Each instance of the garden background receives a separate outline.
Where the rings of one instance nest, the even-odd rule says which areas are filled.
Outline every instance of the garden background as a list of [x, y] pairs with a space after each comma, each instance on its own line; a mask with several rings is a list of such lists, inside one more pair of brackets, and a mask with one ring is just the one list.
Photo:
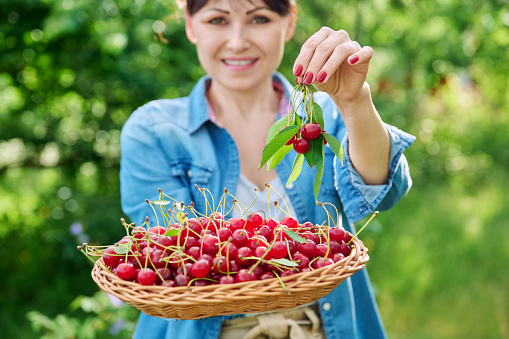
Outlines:
[[[90, 277], [91, 264], [75, 247], [83, 242], [109, 244], [119, 239], [124, 231], [119, 220], [123, 216], [119, 200], [119, 135], [123, 124], [135, 108], [156, 98], [172, 98], [187, 95], [202, 73], [193, 46], [186, 40], [180, 14], [171, 2], [147, 0], [0, 0], [0, 289], [1, 293], [0, 326], [4, 338], [129, 338], [137, 316], [136, 309], [121, 306], [99, 290]], [[412, 190], [394, 209], [380, 214], [360, 237], [370, 249], [370, 260], [367, 264], [388, 334], [393, 339], [509, 338], [509, 263], [508, 228], [509, 184], [509, 4], [507, 0], [464, 1], [460, 0], [299, 0], [299, 18], [296, 36], [288, 45], [280, 71], [290, 79], [293, 61], [306, 38], [322, 26], [346, 30], [363, 45], [371, 45], [375, 51], [368, 79], [376, 106], [384, 120], [418, 137], [407, 153], [414, 182]]]

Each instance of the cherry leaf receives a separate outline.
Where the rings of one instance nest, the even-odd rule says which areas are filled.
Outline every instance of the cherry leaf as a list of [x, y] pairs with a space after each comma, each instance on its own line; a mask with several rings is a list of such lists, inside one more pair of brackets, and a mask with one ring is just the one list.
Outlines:
[[288, 179], [286, 186], [287, 187], [294, 181], [295, 181], [300, 174], [303, 166], [304, 158], [303, 154], [297, 154], [294, 161], [289, 178]]
[[284, 258], [280, 258], [282, 259], [271, 259], [269, 262], [269, 263], [272, 262], [282, 265], [291, 267], [295, 267], [299, 265], [298, 264], [294, 262]]
[[283, 159], [293, 148], [293, 146], [291, 145], [285, 145], [280, 149], [268, 160], [267, 165], [267, 169], [269, 170], [275, 168]]
[[324, 146], [323, 137], [320, 135], [317, 139], [311, 140], [310, 141], [310, 148], [304, 155], [306, 160], [311, 168], [313, 168], [313, 166], [319, 165], [323, 160], [323, 154], [322, 156]]
[[114, 250], [115, 253], [120, 255], [125, 254], [128, 252], [130, 245], [128, 248], [128, 243], [123, 243], [125, 244], [121, 244], [115, 247]]
[[319, 124], [322, 130], [324, 129], [324, 125], [323, 112], [320, 106], [315, 102], [313, 102], [313, 120]]
[[[275, 137], [282, 128], [291, 125], [293, 125], [293, 121], [291, 121], [291, 116], [286, 115], [281, 118], [272, 124], [272, 125], [269, 130], [267, 138], [267, 143]], [[288, 122], [290, 119], [290, 124]]]
[[[323, 176], [324, 168], [324, 162], [326, 161], [322, 161], [317, 167], [317, 172], [315, 176], [314, 189], [315, 201], [318, 201], [318, 196], [321, 185], [322, 180]], [[324, 148], [322, 148], [322, 159], [324, 159]]]
[[280, 149], [295, 135], [301, 126], [293, 125], [288, 127], [287, 127], [278, 132], [278, 134], [267, 143], [263, 151], [261, 163], [258, 170]]
[[181, 229], [168, 229], [170, 230], [166, 231], [164, 235], [167, 236], [171, 237], [172, 236], [177, 236], [181, 231]]
[[323, 136], [334, 153], [341, 163], [342, 165], [343, 163], [343, 148], [341, 143], [333, 136], [327, 133], [322, 133]]
[[306, 239], [302, 237], [296, 233], [289, 229], [286, 229], [285, 227], [284, 231], [290, 238], [297, 242], [302, 243], [306, 243]]

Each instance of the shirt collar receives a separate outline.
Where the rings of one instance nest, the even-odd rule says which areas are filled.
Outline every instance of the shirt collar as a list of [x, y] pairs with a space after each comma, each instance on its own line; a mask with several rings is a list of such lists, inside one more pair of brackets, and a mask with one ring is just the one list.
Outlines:
[[[209, 115], [208, 105], [206, 97], [207, 83], [211, 81], [210, 76], [206, 75], [200, 79], [192, 91], [189, 97], [190, 101], [190, 113], [188, 117], [189, 121], [188, 125], [190, 133], [194, 133], [204, 124], [208, 121], [212, 121]], [[284, 92], [285, 101], [288, 103], [293, 87], [283, 75], [276, 71], [273, 75], [274, 86], [281, 88]], [[278, 117], [282, 116], [282, 106], [280, 106]], [[287, 103], [285, 107], [287, 111]], [[281, 105], [283, 105], [282, 101]]]

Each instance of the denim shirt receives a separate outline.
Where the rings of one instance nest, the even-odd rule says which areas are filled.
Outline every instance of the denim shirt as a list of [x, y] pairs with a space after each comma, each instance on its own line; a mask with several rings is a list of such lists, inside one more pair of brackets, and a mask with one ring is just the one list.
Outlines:
[[[206, 94], [206, 83], [211, 80], [206, 76], [201, 79], [188, 97], [152, 101], [136, 110], [124, 125], [121, 135], [121, 163], [120, 176], [122, 207], [125, 214], [133, 221], [141, 223], [148, 215], [154, 225], [154, 212], [145, 201], [158, 199], [158, 188], [173, 198], [186, 204], [194, 201], [196, 210], [205, 213], [205, 200], [195, 185], [209, 190], [217, 203], [225, 190], [235, 193], [240, 173], [239, 155], [235, 142], [226, 130], [211, 122], [208, 113]], [[353, 224], [376, 210], [387, 210], [403, 197], [412, 185], [406, 159], [402, 152], [414, 142], [414, 137], [392, 126], [386, 125], [391, 141], [389, 176], [386, 185], [366, 185], [351, 164], [348, 152], [348, 138], [345, 126], [336, 106], [326, 93], [316, 92], [314, 99], [322, 108], [324, 115], [325, 130], [342, 142], [345, 154], [342, 164], [329, 147], [325, 147], [325, 160], [322, 184], [317, 201], [333, 203], [340, 210], [343, 227], [355, 234]], [[347, 279], [329, 294], [318, 301], [323, 325], [329, 339], [349, 338], [366, 339], [387, 338], [365, 268]], [[211, 339], [219, 337], [222, 321], [246, 316], [242, 315], [218, 316], [195, 320], [162, 319], [141, 313], [133, 338], [169, 338], [176, 337]], [[328, 218], [324, 209], [316, 204], [314, 194], [314, 179], [316, 170], [304, 164], [300, 176], [286, 190], [300, 222], [309, 221], [320, 224]], [[292, 150], [275, 169], [283, 184], [287, 182], [296, 153]], [[273, 80], [282, 84], [288, 98], [294, 88], [280, 73], [274, 73]], [[227, 199], [224, 211], [228, 211], [232, 205], [232, 199]]]

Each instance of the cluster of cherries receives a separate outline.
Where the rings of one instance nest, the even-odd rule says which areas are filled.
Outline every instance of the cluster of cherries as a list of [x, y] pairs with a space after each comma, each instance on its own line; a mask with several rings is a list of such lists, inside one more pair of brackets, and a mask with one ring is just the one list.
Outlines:
[[[313, 122], [304, 124], [297, 134], [292, 137], [285, 145], [293, 145], [294, 150], [298, 153], [303, 154], [309, 151], [310, 147], [311, 147], [310, 140], [314, 140], [318, 138], [322, 133], [321, 127], [318, 123]], [[328, 143], [327, 142], [324, 137], [324, 144]]]
[[176, 223], [168, 227], [154, 226], [148, 230], [141, 226], [131, 226], [131, 234], [124, 237], [114, 245], [106, 248], [102, 253], [102, 261], [121, 279], [138, 282], [143, 285], [182, 286], [203, 286], [213, 284], [229, 284], [287, 276], [320, 268], [337, 262], [350, 254], [352, 248], [348, 245], [352, 235], [340, 227], [321, 227], [309, 222], [300, 224], [293, 217], [285, 217], [279, 222], [273, 219], [264, 219], [258, 214], [253, 214], [245, 218], [230, 218], [226, 221], [219, 212], [206, 217], [186, 219], [182, 224]]

